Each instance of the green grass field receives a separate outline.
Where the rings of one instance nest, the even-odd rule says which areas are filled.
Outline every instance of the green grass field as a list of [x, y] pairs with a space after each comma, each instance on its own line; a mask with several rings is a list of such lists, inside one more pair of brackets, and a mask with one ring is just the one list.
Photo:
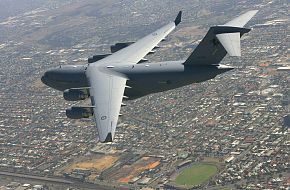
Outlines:
[[175, 183], [179, 185], [192, 186], [199, 185], [203, 183], [209, 179], [209, 178], [217, 173], [218, 169], [215, 165], [207, 164], [196, 164], [191, 167], [184, 170], [178, 175], [175, 181]]

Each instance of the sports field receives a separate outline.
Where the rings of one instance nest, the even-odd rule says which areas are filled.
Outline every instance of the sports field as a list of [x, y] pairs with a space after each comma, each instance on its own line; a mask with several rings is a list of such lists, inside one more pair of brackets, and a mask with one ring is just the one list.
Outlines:
[[209, 164], [196, 164], [184, 170], [179, 174], [175, 180], [175, 183], [179, 185], [190, 186], [200, 185], [201, 184], [205, 182], [211, 177], [217, 173], [218, 169], [215, 165]]

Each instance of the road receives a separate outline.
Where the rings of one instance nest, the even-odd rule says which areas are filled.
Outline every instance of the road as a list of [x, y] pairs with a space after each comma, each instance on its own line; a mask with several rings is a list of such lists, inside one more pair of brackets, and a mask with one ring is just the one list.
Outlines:
[[72, 187], [77, 188], [88, 189], [109, 190], [115, 189], [126, 190], [130, 188], [122, 187], [118, 187], [118, 188], [107, 186], [96, 184], [82, 182], [70, 180], [59, 178], [53, 178], [37, 176], [22, 174], [6, 172], [0, 171], [0, 176], [6, 176], [14, 178], [23, 179], [29, 179], [35, 181], [36, 181], [47, 184], [48, 181], [51, 184], [61, 184]]

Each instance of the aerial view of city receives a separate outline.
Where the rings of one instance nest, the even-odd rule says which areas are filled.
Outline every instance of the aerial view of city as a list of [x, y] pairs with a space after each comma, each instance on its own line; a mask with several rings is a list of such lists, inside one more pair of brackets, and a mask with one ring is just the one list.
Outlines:
[[[290, 69], [277, 69], [290, 67], [289, 41], [290, 21], [289, 12], [290, 8], [288, 0], [161, 0], [0, 0], [0, 177], [0, 190], [105, 190], [116, 189], [124, 190], [135, 189], [152, 190], [156, 189], [165, 190], [199, 189], [220, 190], [242, 189], [261, 190], [290, 190]], [[63, 100], [63, 92], [47, 87], [40, 78], [50, 69], [70, 65], [88, 65], [88, 58], [95, 55], [110, 54], [111, 46], [118, 43], [134, 42], [174, 20], [179, 11], [182, 11], [182, 22], [160, 43], [154, 52], [143, 58], [150, 63], [173, 60], [186, 60], [208, 32], [210, 27], [222, 25], [250, 10], [260, 10], [245, 26], [253, 30], [243, 36], [241, 42], [241, 57], [226, 56], [220, 64], [236, 68], [209, 80], [127, 101], [126, 106], [122, 106], [113, 142], [105, 143], [99, 142], [97, 125], [92, 117], [75, 120], [67, 118], [66, 109], [73, 106], [92, 105], [89, 99], [74, 102]]]

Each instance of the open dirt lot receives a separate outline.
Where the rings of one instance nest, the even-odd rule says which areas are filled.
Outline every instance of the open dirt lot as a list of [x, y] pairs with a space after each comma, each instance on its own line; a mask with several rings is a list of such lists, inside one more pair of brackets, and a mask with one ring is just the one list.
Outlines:
[[117, 181], [123, 183], [127, 183], [132, 179], [137, 176], [142, 172], [146, 170], [153, 169], [160, 165], [160, 159], [158, 158], [146, 157], [144, 157], [139, 160], [131, 165], [126, 165], [122, 167], [119, 171], [114, 177]]
[[91, 170], [91, 172], [98, 173], [99, 173], [106, 169], [110, 167], [118, 160], [118, 156], [110, 155], [102, 155], [104, 156], [99, 156], [97, 157], [91, 156], [84, 158], [69, 165], [65, 168], [63, 172], [65, 172], [69, 173], [76, 169], [87, 170]]

